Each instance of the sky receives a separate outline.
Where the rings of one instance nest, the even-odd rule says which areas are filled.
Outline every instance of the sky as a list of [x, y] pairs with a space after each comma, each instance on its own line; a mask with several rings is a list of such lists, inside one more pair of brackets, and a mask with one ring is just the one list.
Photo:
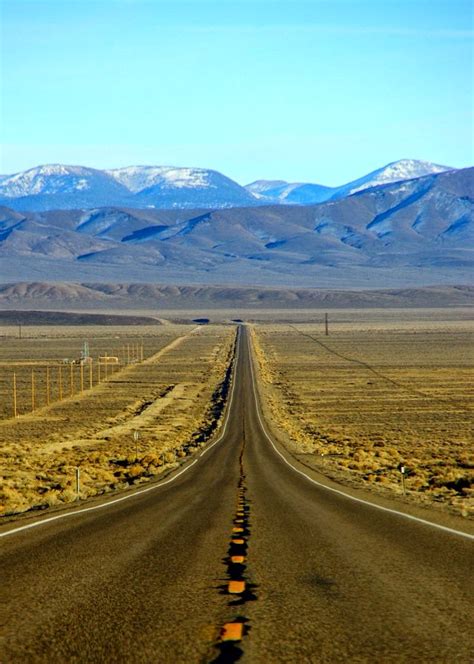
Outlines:
[[472, 5], [470, 0], [65, 0], [0, 0], [2, 33], [1, 66], [1, 143], [0, 173], [12, 173], [45, 163], [81, 164], [101, 169], [138, 164], [197, 166], [216, 169], [243, 184], [262, 178], [339, 185], [400, 158], [422, 159], [458, 168], [473, 164], [473, 136]]

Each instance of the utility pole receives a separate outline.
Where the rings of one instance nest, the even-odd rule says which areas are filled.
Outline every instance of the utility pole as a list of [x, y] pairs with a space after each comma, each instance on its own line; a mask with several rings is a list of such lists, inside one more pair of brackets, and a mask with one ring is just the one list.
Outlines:
[[328, 313], [326, 313], [325, 316], [325, 336], [329, 336], [329, 328]]
[[20, 322], [18, 325], [18, 338], [21, 339], [22, 339], [22, 325]]

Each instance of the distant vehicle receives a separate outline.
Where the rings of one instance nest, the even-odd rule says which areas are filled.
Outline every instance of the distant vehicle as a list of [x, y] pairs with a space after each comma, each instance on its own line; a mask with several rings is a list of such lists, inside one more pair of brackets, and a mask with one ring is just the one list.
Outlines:
[[118, 364], [119, 362], [119, 358], [115, 356], [102, 355], [104, 356], [99, 356], [98, 360], [100, 364]]
[[89, 365], [93, 363], [93, 361], [92, 357], [82, 357], [77, 359], [73, 359], [70, 363], [76, 365]]

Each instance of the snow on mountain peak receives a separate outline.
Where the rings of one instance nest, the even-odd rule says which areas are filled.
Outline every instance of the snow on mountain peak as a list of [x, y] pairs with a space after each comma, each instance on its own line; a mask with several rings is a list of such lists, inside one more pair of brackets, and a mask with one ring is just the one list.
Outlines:
[[35, 167], [3, 178], [0, 182], [0, 196], [12, 198], [42, 194], [70, 193], [76, 191], [84, 191], [90, 189], [90, 182], [100, 171], [80, 166], [71, 166], [59, 164], [48, 164]]
[[419, 160], [403, 159], [391, 163], [358, 179], [338, 187], [329, 187], [312, 183], [258, 180], [243, 188], [236, 182], [215, 170], [200, 168], [168, 166], [132, 166], [107, 170], [100, 170], [86, 167], [57, 164], [41, 165], [16, 174], [0, 176], [0, 203], [12, 206], [19, 210], [88, 208], [108, 206], [178, 208], [215, 208], [269, 204], [311, 205], [342, 198], [369, 188], [394, 182], [413, 179], [452, 170], [448, 167]]
[[340, 188], [346, 192], [354, 193], [373, 186], [404, 180], [414, 179], [428, 175], [439, 173], [451, 170], [451, 167], [441, 165], [422, 160], [404, 159], [389, 163], [385, 166], [370, 173], [365, 176], [347, 184]]
[[178, 167], [172, 166], [131, 166], [123, 168], [111, 169], [106, 172], [120, 183], [134, 193], [136, 193], [157, 185], [164, 187], [168, 186], [180, 188], [190, 188], [207, 187], [212, 186], [210, 179], [211, 171], [201, 168]]

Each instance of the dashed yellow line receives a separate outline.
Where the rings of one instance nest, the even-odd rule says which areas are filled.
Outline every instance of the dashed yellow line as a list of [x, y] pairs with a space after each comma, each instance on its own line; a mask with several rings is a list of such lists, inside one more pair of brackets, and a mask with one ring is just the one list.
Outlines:
[[241, 641], [243, 634], [243, 623], [226, 623], [223, 627], [221, 633], [221, 641]]
[[240, 594], [244, 592], [245, 590], [245, 581], [241, 580], [234, 580], [229, 582], [228, 587], [228, 592], [231, 594]]
[[233, 555], [235, 556], [231, 556], [231, 562], [235, 564], [242, 564], [245, 560], [245, 556], [241, 555]]

